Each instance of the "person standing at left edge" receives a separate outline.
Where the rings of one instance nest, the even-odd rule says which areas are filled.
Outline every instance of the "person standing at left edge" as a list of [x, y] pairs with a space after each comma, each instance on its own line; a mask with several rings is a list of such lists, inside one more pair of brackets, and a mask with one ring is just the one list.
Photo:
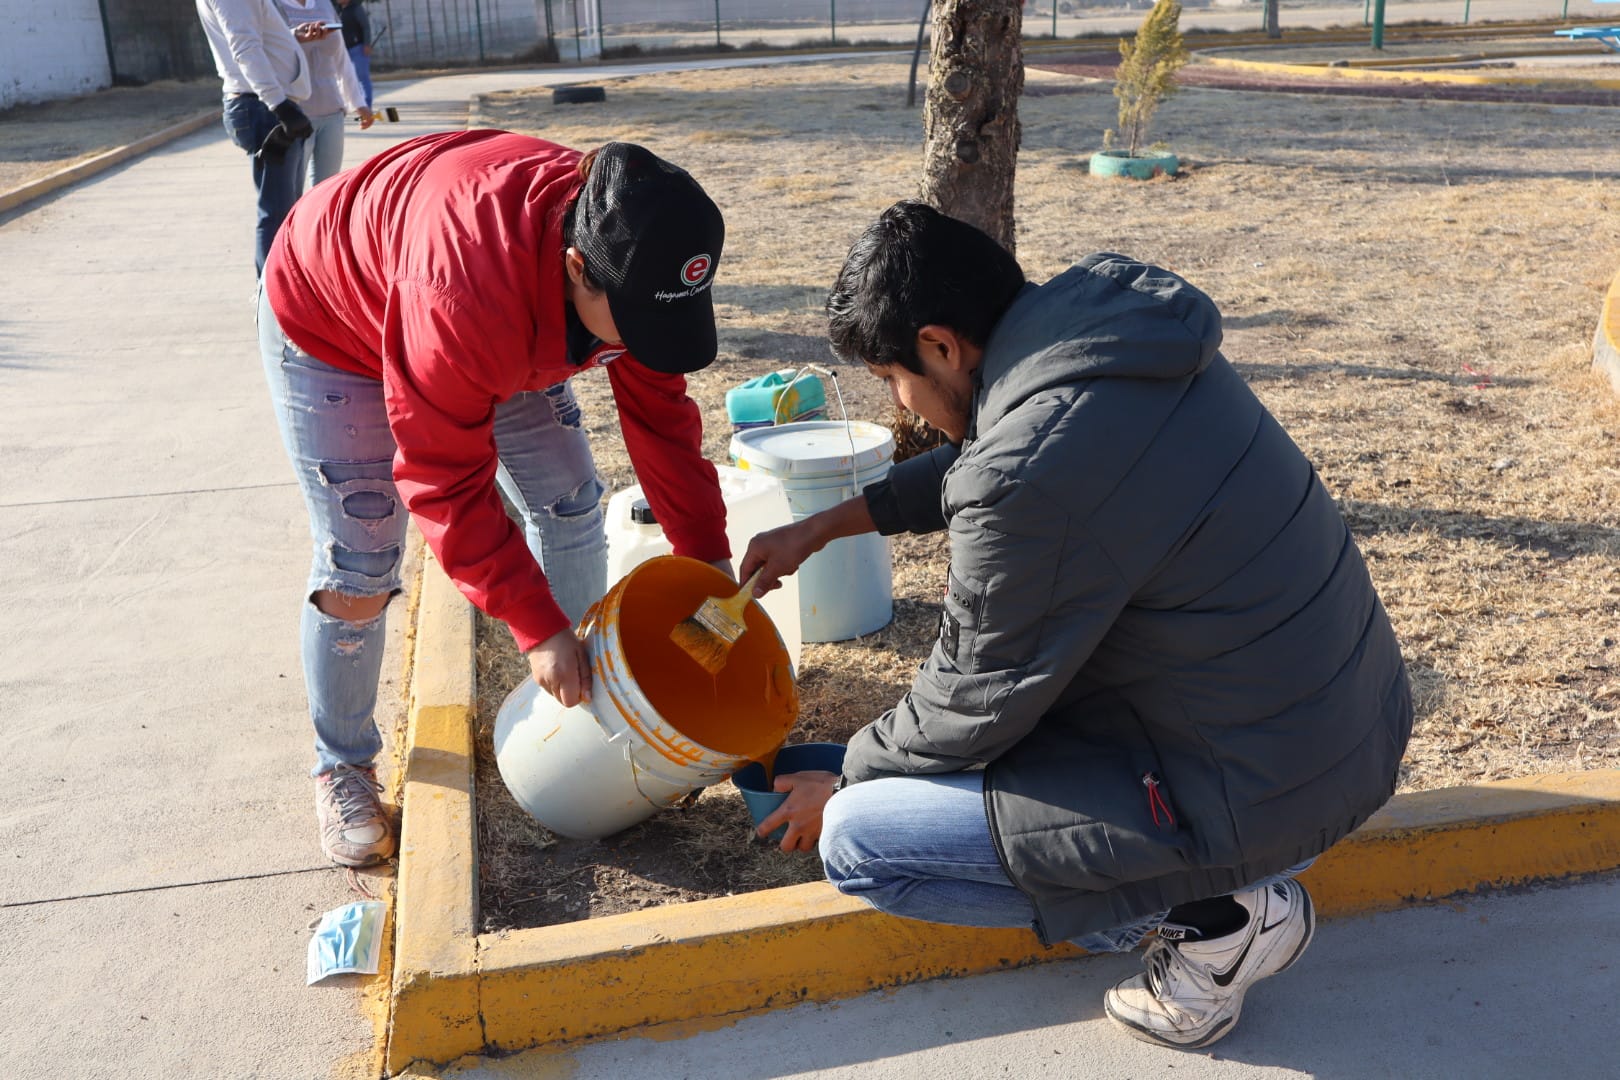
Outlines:
[[[315, 740], [316, 803], [323, 850], [336, 863], [359, 866], [389, 857], [395, 844], [373, 769], [382, 744], [374, 718], [387, 603], [399, 589], [408, 509], [445, 573], [477, 607], [508, 625], [537, 683], [567, 708], [590, 696], [590, 661], [573, 627], [606, 589], [606, 548], [599, 482], [570, 376], [604, 365], [631, 463], [675, 552], [732, 572], [717, 470], [703, 457], [701, 417], [683, 375], [709, 365], [718, 353], [711, 287], [725, 237], [721, 211], [689, 174], [637, 145], [615, 142], [586, 153], [510, 132], [475, 130], [428, 135], [404, 142], [317, 186], [294, 207], [267, 261], [259, 315], [261, 353], [284, 441], [309, 508], [314, 555], [302, 606], [301, 650]], [[522, 517], [521, 529], [507, 514], [502, 493]]]
[[255, 270], [261, 275], [270, 247], [283, 221], [301, 192], [304, 161], [302, 142], [314, 131], [311, 122], [299, 106], [311, 94], [311, 77], [299, 41], [316, 39], [328, 33], [315, 22], [290, 28], [273, 0], [196, 0], [197, 10], [222, 82], [224, 125], [233, 142], [252, 158], [252, 174], [257, 196], [255, 240]]

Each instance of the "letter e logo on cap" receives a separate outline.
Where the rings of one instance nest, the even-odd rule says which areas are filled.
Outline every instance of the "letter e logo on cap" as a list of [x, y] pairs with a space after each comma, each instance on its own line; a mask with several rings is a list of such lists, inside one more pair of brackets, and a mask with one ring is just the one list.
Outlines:
[[694, 286], [700, 284], [709, 272], [711, 265], [711, 257], [707, 254], [700, 254], [688, 259], [681, 269], [680, 275], [683, 283], [689, 286]]

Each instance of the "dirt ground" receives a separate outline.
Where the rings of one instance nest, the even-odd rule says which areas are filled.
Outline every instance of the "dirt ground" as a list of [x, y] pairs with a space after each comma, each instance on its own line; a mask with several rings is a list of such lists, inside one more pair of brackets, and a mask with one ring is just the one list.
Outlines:
[[[1402, 640], [1417, 690], [1419, 721], [1401, 778], [1405, 790], [1620, 763], [1620, 510], [1613, 394], [1590, 368], [1590, 343], [1603, 291], [1620, 262], [1619, 205], [1607, 180], [1620, 165], [1620, 111], [1598, 108], [1187, 89], [1164, 106], [1154, 132], [1188, 163], [1183, 177], [1144, 184], [1093, 180], [1083, 165], [1115, 117], [1109, 85], [1031, 69], [1018, 178], [1018, 255], [1033, 279], [1044, 279], [1091, 250], [1121, 250], [1177, 270], [1212, 295], [1225, 312], [1226, 352], [1310, 456], [1350, 522]], [[820, 303], [851, 239], [885, 205], [917, 193], [920, 113], [904, 108], [906, 63], [884, 61], [651, 77], [607, 83], [606, 104], [552, 107], [547, 94], [494, 95], [477, 107], [475, 122], [524, 130], [583, 147], [614, 137], [641, 141], [692, 170], [728, 213], [728, 244], [715, 292], [721, 320], [721, 361], [691, 381], [708, 426], [707, 453], [725, 460], [724, 390], [773, 368], [828, 361]], [[600, 844], [555, 839], [515, 807], [496, 778], [489, 733], [501, 697], [525, 672], [502, 630], [486, 623], [481, 650], [480, 833], [485, 928], [538, 925], [818, 877], [815, 861], [752, 844], [741, 800], [727, 783]], [[861, 641], [807, 646], [802, 667], [803, 719], [789, 741], [840, 740], [898, 700], [933, 639], [945, 550], [933, 537], [894, 541], [896, 622]], [[603, 475], [612, 487], [632, 483], [603, 379], [586, 375], [579, 382]], [[891, 409], [863, 370], [837, 369], [851, 416], [888, 422]]]
[[157, 82], [138, 87], [116, 87], [72, 99], [0, 110], [0, 192], [9, 191], [101, 153], [109, 151], [219, 105], [220, 85], [216, 78]]

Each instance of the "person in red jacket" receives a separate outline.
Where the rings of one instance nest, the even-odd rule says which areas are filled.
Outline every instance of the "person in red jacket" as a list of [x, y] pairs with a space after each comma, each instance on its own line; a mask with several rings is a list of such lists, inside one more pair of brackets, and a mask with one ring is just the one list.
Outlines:
[[[314, 552], [302, 618], [302, 655], [316, 745], [317, 808], [324, 852], [341, 865], [363, 865], [391, 856], [395, 844], [372, 766], [382, 744], [374, 722], [386, 603], [398, 590], [408, 511], [447, 574], [476, 606], [508, 625], [540, 685], [567, 707], [589, 696], [589, 662], [572, 626], [607, 587], [601, 494], [570, 376], [605, 366], [632, 465], [675, 552], [732, 571], [717, 472], [701, 453], [701, 418], [683, 376], [714, 361], [717, 345], [711, 289], [725, 234], [721, 212], [691, 176], [639, 146], [614, 142], [588, 154], [506, 131], [474, 130], [411, 139], [305, 195], [282, 226], [265, 267], [259, 317], [261, 350], [281, 430], [309, 509]], [[521, 530], [502, 504], [502, 491], [520, 513]]]

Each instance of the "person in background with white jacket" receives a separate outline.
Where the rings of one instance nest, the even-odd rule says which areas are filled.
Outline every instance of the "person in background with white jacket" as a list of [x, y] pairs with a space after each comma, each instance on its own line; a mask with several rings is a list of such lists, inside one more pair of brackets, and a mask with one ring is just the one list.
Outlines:
[[273, 0], [196, 0], [199, 16], [224, 87], [223, 121], [232, 140], [251, 157], [257, 200], [255, 271], [261, 272], [278, 229], [302, 190], [303, 153], [300, 144], [314, 131], [308, 117], [298, 106], [311, 92], [309, 68], [298, 41], [327, 33], [313, 22], [291, 30]]
[[303, 107], [311, 122], [313, 133], [303, 144], [308, 186], [312, 186], [342, 170], [345, 119], [351, 112], [359, 117], [361, 130], [369, 129], [374, 119], [343, 41], [341, 31], [332, 28], [340, 24], [340, 16], [329, 0], [276, 0], [277, 5], [296, 36], [300, 27], [317, 25], [321, 33], [299, 36], [310, 72], [311, 92]]

